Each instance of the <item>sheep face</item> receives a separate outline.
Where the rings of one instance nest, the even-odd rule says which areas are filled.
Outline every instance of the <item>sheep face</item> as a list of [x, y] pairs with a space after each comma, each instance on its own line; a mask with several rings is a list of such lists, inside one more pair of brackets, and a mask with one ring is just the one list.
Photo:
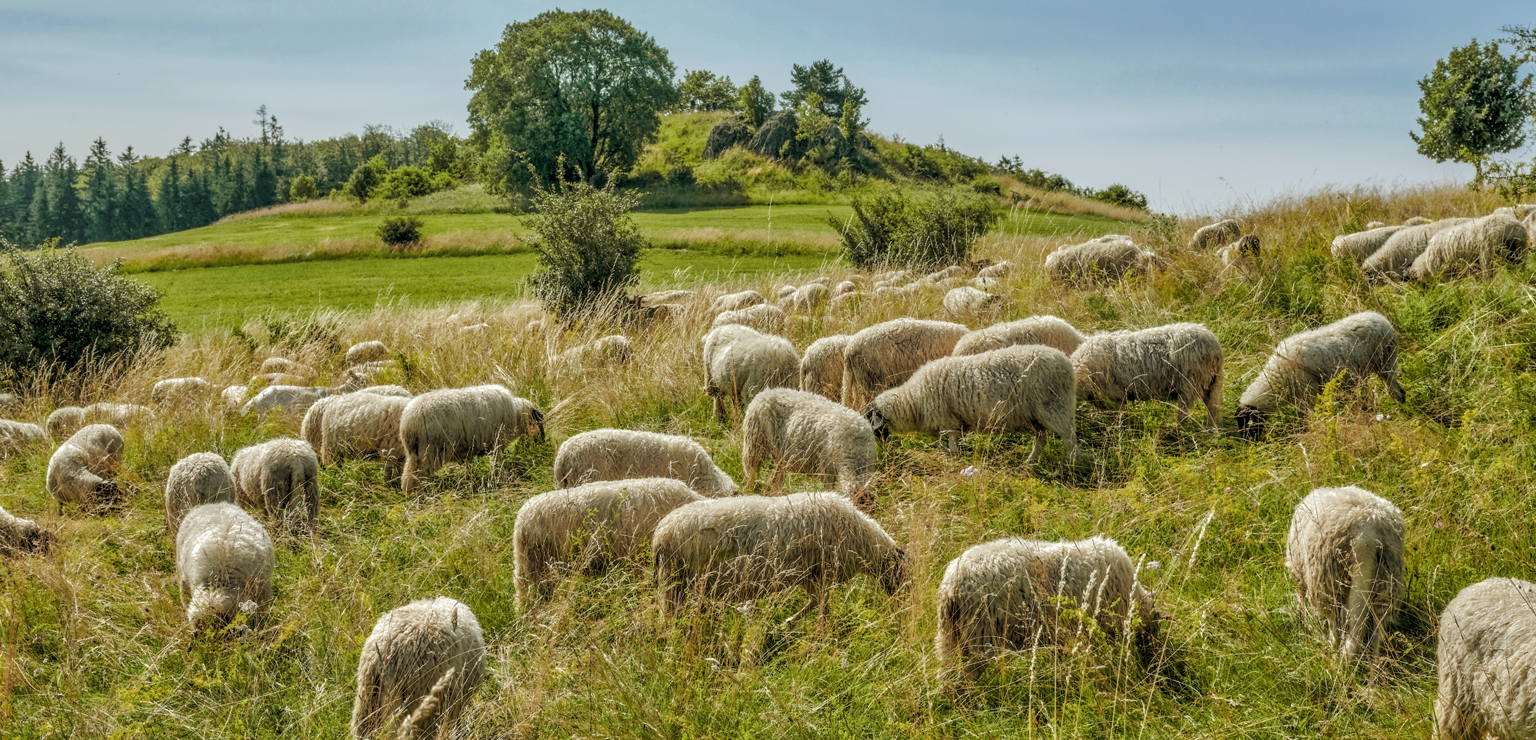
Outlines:
[[194, 635], [200, 635], [206, 632], [225, 628], [243, 614], [247, 615], [247, 624], [257, 616], [258, 605], [252, 600], [241, 601], [239, 590], [228, 587], [209, 588], [205, 587], [198, 587], [193, 594], [188, 610], [188, 616], [193, 628]]
[[111, 480], [103, 480], [94, 488], [91, 504], [95, 507], [101, 509], [112, 508], [124, 500], [123, 492], [116, 482]]
[[545, 417], [543, 413], [536, 409], [531, 412], [533, 421], [531, 434], [536, 437], [541, 443], [546, 440], [544, 423]]
[[885, 442], [889, 439], [891, 432], [889, 424], [879, 409], [875, 407], [871, 404], [865, 408], [864, 416], [869, 422], [874, 432], [876, 439], [881, 442]]
[[906, 585], [909, 580], [908, 556], [903, 549], [897, 548], [885, 558], [880, 576], [881, 584], [888, 595], [894, 596], [896, 592]]
[[1263, 433], [1265, 421], [1267, 415], [1257, 407], [1250, 405], [1241, 405], [1235, 415], [1239, 433], [1251, 439], [1256, 438]]

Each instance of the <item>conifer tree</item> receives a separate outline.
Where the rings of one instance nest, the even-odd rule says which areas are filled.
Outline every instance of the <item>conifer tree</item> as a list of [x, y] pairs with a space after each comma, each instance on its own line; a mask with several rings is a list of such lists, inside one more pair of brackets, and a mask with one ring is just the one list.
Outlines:
[[139, 159], [130, 145], [118, 159], [118, 170], [121, 174], [120, 198], [118, 203], [115, 239], [121, 240], [142, 238], [159, 232], [158, 217], [150, 193], [145, 173], [137, 166]]
[[81, 198], [76, 186], [79, 175], [79, 169], [75, 160], [68, 156], [62, 141], [52, 152], [45, 166], [45, 185], [50, 202], [49, 225], [42, 238], [59, 237], [62, 243], [79, 243], [85, 241], [86, 219]]
[[118, 200], [113, 161], [103, 138], [98, 138], [92, 144], [90, 153], [86, 161], [84, 210], [86, 219], [86, 239], [92, 242], [112, 240], [116, 233], [116, 209]]

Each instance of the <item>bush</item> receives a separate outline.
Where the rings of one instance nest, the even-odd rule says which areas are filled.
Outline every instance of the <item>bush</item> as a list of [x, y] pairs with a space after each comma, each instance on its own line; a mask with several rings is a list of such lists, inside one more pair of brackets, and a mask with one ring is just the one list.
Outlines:
[[380, 239], [393, 250], [397, 251], [408, 245], [419, 243], [421, 239], [422, 220], [417, 217], [391, 217], [385, 219], [376, 232]]
[[307, 174], [295, 178], [290, 187], [290, 200], [294, 202], [303, 202], [312, 200], [318, 196], [317, 186], [314, 178]]
[[1147, 199], [1145, 195], [1137, 192], [1122, 184], [1116, 183], [1093, 194], [1091, 199], [1111, 204], [1143, 210], [1147, 209]]
[[72, 247], [55, 248], [56, 239], [31, 252], [22, 251], [0, 238], [5, 264], [0, 273], [0, 374], [10, 381], [29, 376], [54, 363], [71, 370], [87, 360], [110, 360], [141, 351], [158, 351], [172, 345], [178, 331], [157, 305], [160, 296], [157, 290], [118, 274], [120, 260], [98, 269]]
[[536, 190], [532, 197], [535, 213], [524, 219], [524, 224], [540, 237], [534, 248], [538, 254], [541, 270], [529, 277], [535, 295], [543, 301], [546, 309], [565, 320], [574, 319], [609, 301], [623, 301], [625, 290], [638, 280], [637, 259], [646, 242], [630, 213], [640, 202], [635, 193], [617, 191], [613, 178], [602, 190], [587, 184], [562, 181], [547, 189]]
[[367, 201], [373, 191], [378, 185], [381, 178], [378, 170], [369, 163], [364, 163], [354, 170], [346, 185], [346, 191], [360, 201]]
[[847, 223], [834, 219], [829, 220], [830, 226], [842, 232], [843, 257], [860, 268], [894, 265], [927, 267], [960, 263], [967, 260], [976, 241], [1002, 218], [1002, 212], [994, 200], [984, 195], [951, 189], [925, 192], [886, 192], [867, 199], [853, 198], [854, 217]]
[[398, 200], [421, 196], [449, 188], [453, 183], [452, 176], [445, 172], [433, 174], [422, 168], [413, 166], [403, 166], [388, 173], [374, 191], [371, 197], [378, 200]]

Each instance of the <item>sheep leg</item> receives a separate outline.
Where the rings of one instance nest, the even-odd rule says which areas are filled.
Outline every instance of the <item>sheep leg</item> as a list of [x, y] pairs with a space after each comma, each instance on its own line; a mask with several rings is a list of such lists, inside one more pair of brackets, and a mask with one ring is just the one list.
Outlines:
[[724, 424], [727, 420], [726, 413], [722, 395], [715, 395], [713, 399], [714, 403], [714, 411], [717, 421]]
[[1405, 403], [1406, 399], [1404, 390], [1398, 382], [1395, 374], [1387, 374], [1383, 373], [1381, 376], [1387, 385], [1390, 396], [1399, 403]]
[[750, 490], [753, 486], [760, 471], [762, 461], [744, 461], [744, 475], [743, 482], [741, 487], [743, 491]]
[[949, 454], [952, 456], [957, 456], [959, 451], [958, 448], [958, 440], [961, 433], [957, 430], [950, 430], [944, 433], [948, 435], [949, 441]]
[[1045, 430], [1036, 431], [1032, 450], [1024, 462], [1024, 466], [1029, 466], [1034, 464], [1041, 456], [1045, 443]]

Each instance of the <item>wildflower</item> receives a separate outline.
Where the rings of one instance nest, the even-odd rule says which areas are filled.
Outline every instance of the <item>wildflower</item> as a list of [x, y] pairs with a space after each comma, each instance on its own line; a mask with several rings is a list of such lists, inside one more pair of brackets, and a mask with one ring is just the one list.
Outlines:
[[975, 466], [968, 466], [961, 471], [960, 470], [960, 474], [966, 477], [972, 477], [976, 475], [979, 471]]

